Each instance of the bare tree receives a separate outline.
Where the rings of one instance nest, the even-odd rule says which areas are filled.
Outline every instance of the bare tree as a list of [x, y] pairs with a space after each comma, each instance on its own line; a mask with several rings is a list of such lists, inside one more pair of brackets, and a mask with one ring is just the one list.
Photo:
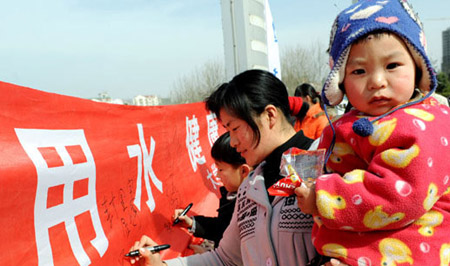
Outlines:
[[299, 45], [285, 48], [285, 49], [281, 51], [281, 66], [282, 80], [288, 88], [289, 94], [293, 95], [295, 88], [300, 84], [305, 82], [313, 84], [316, 89], [320, 90], [329, 70], [328, 61], [328, 56], [324, 47], [318, 42], [313, 44], [308, 48]]
[[225, 75], [223, 63], [218, 60], [208, 60], [202, 67], [194, 69], [190, 74], [182, 76], [175, 81], [170, 96], [174, 104], [198, 102], [202, 101], [216, 89], [221, 83], [225, 82]]
[[[292, 95], [296, 87], [303, 82], [307, 82], [313, 84], [319, 91], [329, 69], [327, 62], [328, 55], [322, 45], [318, 43], [311, 45], [308, 49], [299, 45], [292, 47], [288, 47], [281, 52], [281, 65], [282, 79], [288, 88], [289, 94]], [[225, 81], [224, 63], [219, 60], [209, 60], [199, 68], [194, 69], [192, 72], [177, 79], [174, 84], [170, 94], [171, 102], [175, 104], [196, 102], [203, 101], [209, 95], [221, 84]]]

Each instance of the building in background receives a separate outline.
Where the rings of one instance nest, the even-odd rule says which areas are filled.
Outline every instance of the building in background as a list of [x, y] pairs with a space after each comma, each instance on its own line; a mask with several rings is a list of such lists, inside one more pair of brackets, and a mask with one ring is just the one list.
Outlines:
[[442, 60], [441, 71], [447, 74], [448, 75], [450, 75], [450, 28], [449, 28], [442, 32], [442, 35], [443, 55]]
[[98, 102], [110, 103], [115, 104], [124, 104], [124, 101], [121, 99], [113, 99], [109, 96], [108, 92], [101, 92], [103, 93], [99, 93], [99, 97], [97, 98], [92, 98], [91, 100]]
[[132, 99], [122, 100], [124, 99], [113, 99], [109, 96], [108, 92], [101, 92], [103, 93], [99, 93], [99, 97], [95, 98], [91, 98], [92, 101], [108, 103], [117, 104], [127, 105], [146, 106], [168, 105], [172, 103], [170, 98], [159, 98], [158, 96], [154, 95], [138, 95], [136, 96]]
[[160, 100], [158, 96], [154, 95], [138, 95], [133, 98], [133, 105], [140, 106], [155, 106], [160, 105]]

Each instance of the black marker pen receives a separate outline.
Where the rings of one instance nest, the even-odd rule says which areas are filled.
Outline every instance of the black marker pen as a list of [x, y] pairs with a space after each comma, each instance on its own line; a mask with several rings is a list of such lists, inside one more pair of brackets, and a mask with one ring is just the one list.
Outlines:
[[[170, 245], [166, 244], [162, 244], [164, 245], [151, 246], [143, 247], [146, 249], [152, 252], [152, 253], [160, 251], [166, 249], [170, 248]], [[134, 256], [138, 256], [140, 255], [139, 250], [136, 250], [132, 251], [127, 254], [124, 255], [128, 257]]]
[[[193, 203], [190, 203], [181, 213], [179, 216], [183, 216], [186, 215], [186, 214], [193, 205]], [[178, 217], [174, 220], [173, 225], [175, 225], [181, 221], [178, 218]]]

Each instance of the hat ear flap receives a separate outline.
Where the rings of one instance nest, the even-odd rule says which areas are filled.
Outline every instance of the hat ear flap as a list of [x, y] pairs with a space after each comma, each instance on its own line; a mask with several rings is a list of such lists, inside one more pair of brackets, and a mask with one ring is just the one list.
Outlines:
[[429, 91], [433, 89], [431, 84], [433, 79], [433, 78], [430, 74], [429, 70], [428, 65], [430, 65], [425, 62], [425, 59], [410, 43], [407, 39], [403, 38], [402, 38], [406, 45], [411, 55], [414, 60], [416, 67], [416, 76], [415, 83], [416, 87], [420, 89], [421, 92], [425, 94], [429, 92]]
[[346, 64], [351, 46], [350, 44], [341, 54], [341, 55], [335, 63], [327, 78], [322, 91], [322, 96], [323, 102], [327, 105], [334, 106], [339, 104], [343, 99], [344, 95], [344, 91], [340, 89], [340, 84], [344, 81], [345, 75], [345, 70]]

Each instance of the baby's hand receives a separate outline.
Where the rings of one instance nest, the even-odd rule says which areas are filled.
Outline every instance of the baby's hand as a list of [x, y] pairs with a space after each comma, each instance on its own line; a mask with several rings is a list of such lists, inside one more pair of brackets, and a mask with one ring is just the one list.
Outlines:
[[331, 259], [330, 262], [325, 263], [324, 266], [350, 266], [347, 264], [343, 263], [336, 259]]
[[180, 216], [180, 215], [183, 211], [183, 209], [176, 209], [173, 216], [173, 220], [177, 219], [177, 218], [179, 219], [181, 223], [180, 223], [183, 227], [187, 228], [191, 228], [193, 223], [192, 219], [189, 217], [185, 215], [184, 216]]
[[315, 185], [308, 187], [302, 185], [302, 186], [296, 188], [294, 192], [297, 196], [298, 205], [302, 212], [308, 214], [316, 215], [319, 213], [318, 212], [316, 204], [316, 200]]

